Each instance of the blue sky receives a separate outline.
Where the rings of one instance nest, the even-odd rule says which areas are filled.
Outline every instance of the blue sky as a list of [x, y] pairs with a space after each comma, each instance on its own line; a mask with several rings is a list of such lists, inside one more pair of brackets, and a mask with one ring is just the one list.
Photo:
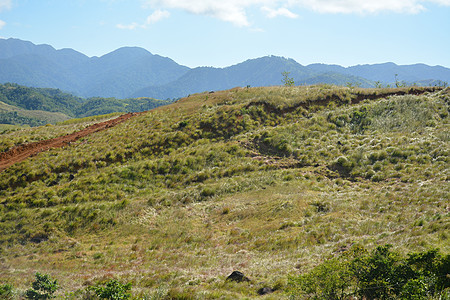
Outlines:
[[205, 66], [223, 67], [266, 55], [274, 55], [292, 58], [304, 65], [315, 63], [339, 64], [345, 66], [389, 62], [400, 64], [423, 63], [450, 67], [450, 0], [227, 0], [0, 0], [0, 37], [27, 40], [37, 44], [49, 44], [57, 49], [72, 48], [89, 56], [100, 56], [124, 46], [140, 46], [153, 53], [172, 58], [177, 62], [190, 67]]

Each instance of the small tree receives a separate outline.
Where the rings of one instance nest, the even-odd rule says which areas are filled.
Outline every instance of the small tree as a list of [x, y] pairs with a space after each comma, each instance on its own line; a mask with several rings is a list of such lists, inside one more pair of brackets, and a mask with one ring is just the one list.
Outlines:
[[50, 299], [55, 297], [53, 295], [58, 288], [57, 280], [52, 280], [49, 275], [45, 274], [36, 273], [35, 276], [36, 280], [32, 284], [32, 289], [27, 290], [25, 296], [28, 299], [38, 300], [45, 299]]
[[295, 84], [293, 78], [289, 78], [290, 72], [284, 71], [283, 73], [282, 71], [283, 80], [282, 78], [282, 83], [286, 86], [294, 86]]
[[402, 81], [401, 83], [398, 79], [398, 74], [395, 74], [395, 85], [397, 88], [401, 87], [405, 87], [407, 85], [406, 82]]

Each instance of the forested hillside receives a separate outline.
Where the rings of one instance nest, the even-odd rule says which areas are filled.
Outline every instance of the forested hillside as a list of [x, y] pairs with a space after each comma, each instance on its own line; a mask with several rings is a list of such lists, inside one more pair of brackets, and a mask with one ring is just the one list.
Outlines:
[[40, 110], [52, 112], [59, 112], [64, 113], [70, 116], [75, 116], [74, 112], [75, 108], [83, 102], [83, 98], [76, 97], [56, 89], [42, 88], [31, 88], [14, 84], [6, 83], [8, 84], [0, 84], [0, 101], [28, 110]]
[[[57, 280], [58, 287], [52, 294], [69, 299], [84, 299], [115, 291], [126, 295], [123, 299], [305, 299], [445, 299], [449, 293], [450, 236], [449, 140], [450, 88], [428, 88], [368, 89], [318, 85], [297, 87], [251, 87], [196, 94], [131, 118], [106, 130], [93, 133], [63, 147], [42, 152], [0, 172], [0, 285], [16, 299], [25, 295], [34, 281]], [[84, 128], [96, 120], [89, 118], [72, 123], [34, 128], [0, 136], [3, 150], [30, 142], [62, 136]]]
[[169, 101], [163, 101], [144, 97], [133, 99], [99, 98], [100, 97], [84, 99], [61, 91], [57, 89], [41, 88], [32, 88], [8, 83], [6, 84], [0, 84], [0, 100], [3, 104], [0, 103], [0, 124], [22, 125], [37, 126], [66, 120], [77, 117], [85, 117], [112, 113], [117, 112], [134, 112], [150, 110], [161, 105], [166, 105], [170, 103]]

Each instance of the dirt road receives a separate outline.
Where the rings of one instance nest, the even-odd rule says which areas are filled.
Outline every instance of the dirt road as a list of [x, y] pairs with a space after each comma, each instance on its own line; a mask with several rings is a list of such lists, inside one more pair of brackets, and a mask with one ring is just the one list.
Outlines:
[[16, 163], [23, 161], [29, 157], [50, 149], [62, 147], [81, 138], [96, 132], [108, 129], [117, 125], [141, 113], [128, 113], [104, 122], [100, 122], [89, 126], [82, 130], [63, 136], [47, 140], [31, 143], [19, 145], [7, 151], [0, 154], [0, 172], [6, 169]]

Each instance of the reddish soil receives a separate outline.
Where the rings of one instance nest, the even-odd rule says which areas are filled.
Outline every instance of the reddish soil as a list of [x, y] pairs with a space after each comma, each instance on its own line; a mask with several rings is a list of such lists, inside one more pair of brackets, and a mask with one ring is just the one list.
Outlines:
[[53, 148], [57, 148], [65, 146], [72, 142], [96, 132], [105, 130], [123, 122], [141, 113], [128, 113], [104, 122], [100, 122], [89, 126], [82, 130], [63, 136], [51, 139], [25, 144], [19, 145], [7, 151], [0, 154], [0, 172], [15, 164], [41, 152], [46, 151]]

